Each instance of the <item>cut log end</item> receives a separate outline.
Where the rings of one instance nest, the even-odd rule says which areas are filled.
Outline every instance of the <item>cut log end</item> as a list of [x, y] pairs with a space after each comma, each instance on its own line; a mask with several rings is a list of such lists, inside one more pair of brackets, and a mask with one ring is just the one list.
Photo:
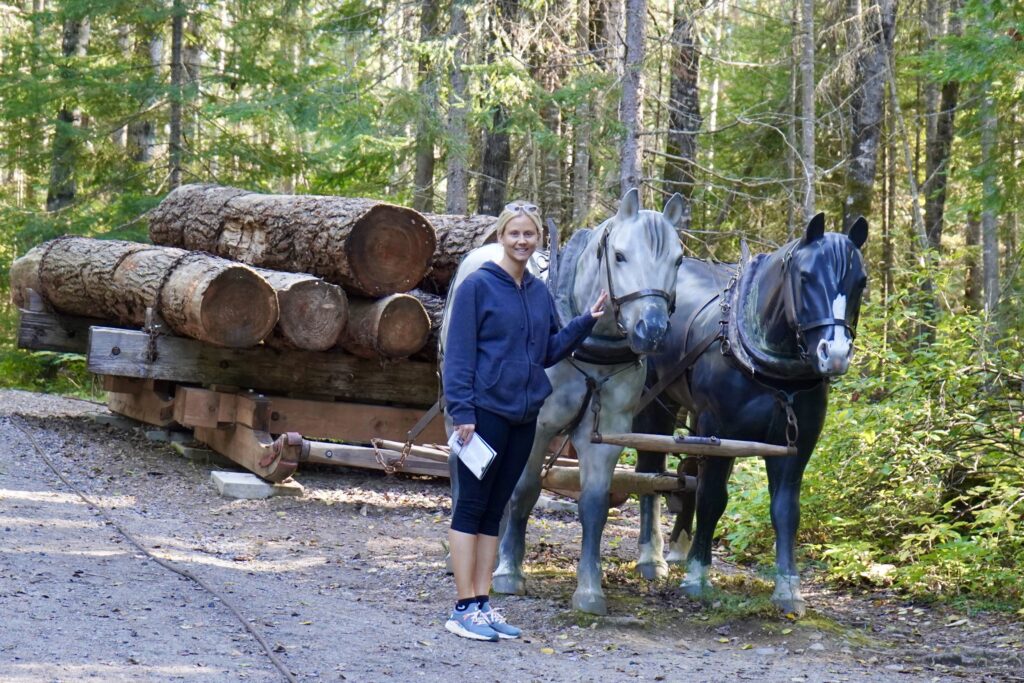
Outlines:
[[280, 318], [277, 330], [284, 337], [286, 342], [296, 348], [318, 351], [322, 351], [335, 347], [348, 320], [348, 304], [343, 289], [323, 281], [310, 279], [291, 286], [288, 290], [279, 292]]
[[381, 335], [378, 340], [380, 353], [385, 357], [404, 358], [420, 350], [426, 342], [432, 325], [421, 304], [413, 297], [403, 296], [394, 298], [383, 313], [380, 324]]
[[364, 215], [353, 230], [345, 248], [355, 284], [362, 292], [370, 296], [381, 296], [396, 292], [404, 292], [413, 288], [428, 273], [436, 245], [436, 236], [430, 223], [419, 214], [409, 209], [382, 204], [374, 207]]
[[206, 341], [221, 346], [239, 348], [253, 346], [270, 334], [279, 317], [276, 293], [262, 278], [250, 269], [243, 267], [232, 267], [221, 272], [210, 283], [203, 298], [200, 315], [202, 326], [207, 333]]

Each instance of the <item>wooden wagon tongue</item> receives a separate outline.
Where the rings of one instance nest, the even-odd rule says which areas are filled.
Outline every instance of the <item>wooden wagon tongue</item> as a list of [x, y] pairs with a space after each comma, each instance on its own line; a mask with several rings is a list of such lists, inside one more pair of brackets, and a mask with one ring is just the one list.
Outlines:
[[736, 457], [781, 457], [797, 455], [797, 449], [793, 447], [746, 441], [722, 439], [714, 437], [674, 436], [634, 433], [622, 434], [597, 434], [593, 440], [597, 443], [605, 443], [634, 448], [638, 450], [699, 456]]

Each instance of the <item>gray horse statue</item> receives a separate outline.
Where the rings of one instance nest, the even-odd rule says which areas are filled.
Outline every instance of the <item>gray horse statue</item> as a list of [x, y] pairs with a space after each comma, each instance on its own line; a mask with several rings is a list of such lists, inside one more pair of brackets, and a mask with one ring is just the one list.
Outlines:
[[[822, 213], [810, 220], [804, 235], [771, 253], [751, 257], [745, 248], [740, 263], [731, 265], [684, 259], [677, 280], [677, 307], [672, 317], [672, 331], [662, 353], [649, 357], [650, 384], [660, 400], [646, 404], [632, 425], [636, 432], [673, 434], [680, 409], [693, 416], [692, 426], [696, 435], [796, 446], [796, 456], [766, 458], [771, 518], [776, 536], [776, 573], [773, 601], [784, 612], [802, 615], [805, 609], [795, 557], [795, 542], [800, 514], [799, 494], [803, 475], [825, 421], [829, 381], [849, 369], [862, 292], [867, 281], [861, 249], [869, 236], [867, 222], [860, 217], [845, 234], [825, 233]], [[670, 559], [687, 551], [687, 572], [681, 588], [695, 598], [707, 592], [714, 529], [725, 509], [733, 459], [708, 457], [699, 465], [696, 498], [685, 493], [672, 537]], [[637, 567], [648, 578], [667, 575], [660, 531], [660, 501], [652, 495], [641, 497], [641, 556]], [[665, 468], [665, 454], [640, 452], [637, 471], [656, 472]], [[697, 523], [691, 546], [689, 531], [695, 510]]]
[[[595, 423], [594, 403], [599, 403], [599, 429], [606, 432], [628, 431], [646, 376], [644, 356], [659, 350], [667, 333], [682, 250], [677, 230], [684, 206], [681, 195], [670, 197], [662, 212], [641, 209], [636, 189], [623, 195], [617, 214], [597, 227], [576, 231], [559, 258], [557, 282], [549, 282], [562, 318], [567, 319], [588, 308], [603, 288], [609, 292], [609, 313], [602, 317], [582, 347], [571, 357], [546, 371], [554, 390], [540, 412], [535, 440], [528, 464], [514, 492], [506, 514], [493, 586], [498, 593], [523, 594], [527, 588], [522, 568], [527, 521], [540, 493], [542, 469], [550, 442], [559, 435], [571, 438], [579, 454], [582, 492], [578, 505], [583, 531], [582, 549], [577, 572], [578, 585], [571, 602], [576, 609], [595, 614], [608, 613], [602, 586], [600, 544], [608, 513], [611, 478], [622, 447], [589, 442]], [[470, 253], [460, 266], [448, 299], [467, 274], [498, 253], [488, 245]], [[447, 326], [442, 324], [442, 351]]]

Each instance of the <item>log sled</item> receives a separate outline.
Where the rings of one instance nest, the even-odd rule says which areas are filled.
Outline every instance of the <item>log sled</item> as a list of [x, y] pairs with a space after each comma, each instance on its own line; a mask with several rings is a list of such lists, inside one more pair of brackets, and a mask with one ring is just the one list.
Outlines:
[[[211, 185], [185, 185], [171, 192], [149, 215], [151, 244], [68, 236], [39, 245], [11, 264], [11, 297], [20, 313], [19, 348], [86, 355], [87, 369], [101, 377], [111, 411], [150, 426], [192, 429], [195, 439], [270, 482], [284, 481], [304, 465], [334, 465], [442, 477], [450, 476], [443, 417], [423, 415], [438, 399], [437, 340], [448, 286], [463, 255], [494, 239], [495, 217], [427, 215], [379, 201], [336, 197], [267, 195]], [[762, 444], [689, 442], [651, 435], [606, 434], [605, 442], [693, 455], [785, 455], [785, 448]], [[638, 473], [620, 465], [613, 474], [612, 494], [675, 494], [694, 490], [696, 481], [682, 473]], [[553, 457], [545, 469], [543, 487], [561, 493], [580, 491], [580, 472], [573, 459]]]

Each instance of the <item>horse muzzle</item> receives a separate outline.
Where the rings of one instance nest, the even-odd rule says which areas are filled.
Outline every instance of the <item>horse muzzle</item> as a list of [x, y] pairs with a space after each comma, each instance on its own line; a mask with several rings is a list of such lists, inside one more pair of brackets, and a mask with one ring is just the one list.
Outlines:
[[853, 354], [853, 342], [843, 334], [838, 338], [830, 340], [822, 339], [817, 344], [815, 356], [818, 371], [821, 375], [831, 377], [845, 374], [848, 370]]
[[628, 338], [630, 347], [633, 352], [639, 354], [647, 354], [659, 352], [667, 336], [669, 325], [669, 320], [667, 312], [656, 306], [651, 306], [646, 309], [643, 316], [638, 320], [628, 332]]

